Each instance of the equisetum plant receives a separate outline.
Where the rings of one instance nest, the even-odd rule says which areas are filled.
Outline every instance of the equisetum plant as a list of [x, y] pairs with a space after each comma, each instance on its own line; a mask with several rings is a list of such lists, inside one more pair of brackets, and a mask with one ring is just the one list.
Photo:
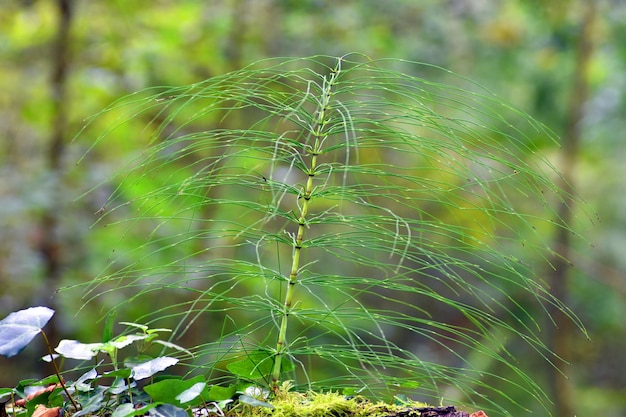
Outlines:
[[[497, 100], [479, 86], [438, 67], [398, 60], [372, 60], [356, 54], [339, 58], [273, 59], [259, 62], [243, 69], [184, 87], [147, 89], [116, 102], [89, 122], [78, 140], [99, 132], [84, 159], [87, 163], [100, 146], [121, 146], [133, 138], [142, 152], [101, 188], [111, 196], [98, 204], [100, 217], [94, 228], [94, 237], [118, 235], [117, 257], [85, 290], [86, 302], [96, 300], [121, 314], [140, 311], [130, 320], [174, 328], [179, 345], [193, 344], [198, 362], [191, 365], [219, 378], [223, 369], [276, 389], [283, 380], [294, 380], [296, 387], [364, 390], [376, 396], [403, 391], [438, 398], [448, 391], [452, 400], [501, 403], [496, 394], [507, 396], [502, 380], [539, 402], [543, 394], [534, 381], [521, 371], [509, 350], [521, 343], [549, 359], [550, 355], [537, 333], [545, 323], [538, 318], [546, 305], [556, 305], [567, 314], [571, 312], [552, 297], [536, 277], [548, 268], [552, 253], [544, 239], [560, 223], [552, 207], [562, 203], [553, 180], [557, 174], [537, 148], [553, 144], [551, 134], [527, 116]], [[153, 308], [149, 312], [136, 308], [145, 300]]]

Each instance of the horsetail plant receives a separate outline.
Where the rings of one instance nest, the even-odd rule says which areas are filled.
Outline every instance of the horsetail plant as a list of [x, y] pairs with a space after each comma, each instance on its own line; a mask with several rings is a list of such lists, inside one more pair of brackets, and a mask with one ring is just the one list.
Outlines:
[[306, 182], [301, 194], [302, 201], [297, 218], [298, 229], [293, 241], [293, 251], [292, 262], [287, 283], [287, 288], [285, 293], [284, 310], [282, 314], [280, 327], [278, 335], [272, 378], [274, 387], [278, 387], [280, 379], [282, 358], [286, 350], [288, 317], [294, 302], [294, 288], [298, 278], [298, 272], [300, 268], [300, 259], [307, 222], [309, 203], [312, 197], [314, 188], [314, 178], [317, 172], [318, 166], [317, 158], [323, 151], [323, 147], [327, 134], [325, 129], [331, 121], [328, 114], [330, 110], [330, 104], [333, 86], [340, 69], [339, 64], [328, 78], [323, 77], [321, 96], [319, 100], [319, 108], [314, 112], [316, 119], [311, 132], [303, 147], [303, 153], [310, 161], [306, 171]]
[[[120, 254], [84, 291], [86, 305], [97, 300], [106, 308], [127, 314], [138, 300], [149, 300], [154, 309], [131, 319], [174, 329], [174, 335], [195, 346], [193, 370], [219, 376], [225, 370], [276, 390], [286, 378], [302, 389], [330, 388], [393, 395], [403, 390], [438, 399], [444, 391], [452, 393], [446, 400], [502, 406], [502, 401], [523, 402], [523, 409], [546, 399], [538, 384], [519, 367], [514, 353], [522, 343], [539, 357], [555, 361], [538, 334], [544, 324], [538, 317], [547, 305], [555, 305], [580, 325], [571, 312], [550, 294], [537, 277], [548, 266], [552, 252], [542, 237], [558, 226], [553, 206], [564, 203], [554, 181], [558, 174], [538, 150], [554, 145], [553, 137], [541, 124], [498, 100], [477, 85], [434, 66], [399, 60], [373, 60], [354, 54], [337, 59], [328, 57], [266, 60], [237, 71], [184, 87], [147, 89], [112, 104], [88, 123], [80, 137], [99, 132], [90, 147], [97, 150], [100, 142], [123, 145], [131, 138], [147, 138], [147, 147], [120, 173], [107, 181], [109, 199], [94, 204], [102, 215], [93, 227], [96, 237], [119, 235]], [[526, 396], [522, 399], [503, 388], [502, 380]], [[110, 164], [119, 167], [119, 155]]]

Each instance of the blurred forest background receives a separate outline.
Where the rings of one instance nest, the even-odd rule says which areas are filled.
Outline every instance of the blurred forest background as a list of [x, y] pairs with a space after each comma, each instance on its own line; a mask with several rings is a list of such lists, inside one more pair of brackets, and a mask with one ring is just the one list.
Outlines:
[[[135, 130], [118, 128], [113, 144], [100, 147], [87, 163], [76, 166], [76, 161], [90, 145], [88, 136], [72, 141], [86, 119], [118, 98], [145, 87], [188, 84], [230, 71], [265, 57], [331, 55], [361, 52], [374, 58], [395, 57], [439, 65], [474, 80], [553, 129], [563, 142], [561, 148], [542, 143], [543, 150], [581, 195], [593, 216], [574, 216], [571, 221], [588, 242], [573, 241], [567, 236], [546, 236], [575, 265], [561, 274], [546, 273], [545, 282], [576, 311], [589, 330], [591, 341], [557, 316], [558, 330], [546, 322], [546, 342], [571, 363], [561, 368], [570, 378], [561, 377], [532, 353], [511, 347], [522, 367], [550, 391], [556, 415], [626, 416], [626, 170], [626, 2], [619, 0], [334, 0], [133, 0], [3, 0], [0, 9], [0, 306], [0, 317], [27, 306], [46, 305], [58, 310], [50, 338], [77, 338], [85, 342], [101, 340], [101, 309], [93, 304], [77, 314], [84, 300], [73, 291], [57, 293], [58, 288], [93, 278], [105, 268], [112, 250], [125, 252], [118, 238], [91, 227], [106, 196], [78, 199], [80, 194], [112, 175], [130, 152], [140, 149]], [[45, 375], [32, 352], [25, 352], [17, 358], [0, 360], [0, 386], [14, 386], [21, 379]], [[151, 307], [142, 303], [118, 319], [129, 321]]]

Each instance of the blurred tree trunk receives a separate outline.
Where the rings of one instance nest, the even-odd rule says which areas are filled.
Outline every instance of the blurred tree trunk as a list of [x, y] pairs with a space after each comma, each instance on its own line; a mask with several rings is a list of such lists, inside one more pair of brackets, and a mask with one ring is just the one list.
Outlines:
[[[572, 196], [575, 186], [576, 168], [580, 150], [581, 124], [583, 118], [584, 106], [589, 94], [588, 73], [593, 50], [592, 37], [592, 29], [596, 13], [595, 0], [581, 0], [583, 11], [576, 47], [576, 59], [562, 142], [562, 175], [563, 203], [559, 209], [559, 220], [564, 225], [572, 224], [575, 208]], [[574, 339], [574, 327], [572, 321], [564, 313], [553, 307], [552, 316], [555, 322], [555, 327], [551, 335], [551, 348], [562, 360], [557, 363], [551, 377], [554, 406], [554, 416], [571, 417], [576, 414], [572, 396], [573, 386], [571, 380], [565, 376], [569, 373], [566, 369], [571, 359], [571, 345]], [[568, 285], [572, 252], [571, 247], [571, 233], [564, 227], [559, 227], [554, 238], [557, 255], [553, 262], [554, 270], [550, 279], [550, 285], [554, 296], [568, 304], [569, 294]]]
[[[49, 201], [42, 216], [41, 222], [42, 238], [39, 249], [42, 256], [44, 279], [44, 283], [42, 298], [48, 298], [50, 304], [54, 304], [52, 296], [58, 287], [63, 273], [64, 246], [61, 231], [60, 219], [63, 203], [62, 198], [65, 146], [69, 108], [67, 100], [67, 85], [70, 57], [70, 31], [73, 13], [73, 0], [57, 0], [56, 4], [58, 15], [57, 32], [51, 55], [51, 67], [50, 90], [52, 105], [51, 132], [49, 146], [45, 151], [45, 157], [49, 179]], [[48, 326], [47, 334], [52, 343], [58, 342], [58, 331], [54, 320]]]

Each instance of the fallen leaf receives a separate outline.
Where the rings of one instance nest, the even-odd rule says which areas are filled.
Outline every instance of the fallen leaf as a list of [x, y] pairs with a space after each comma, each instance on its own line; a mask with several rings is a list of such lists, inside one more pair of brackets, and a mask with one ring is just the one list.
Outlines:
[[51, 392], [55, 390], [53, 389], [60, 388], [61, 386], [60, 382], [56, 384], [52, 384], [33, 393], [28, 395], [26, 398], [16, 400], [15, 403], [16, 406], [23, 407], [25, 406], [26, 402], [46, 392]]
[[34, 411], [32, 415], [32, 417], [59, 417], [60, 411], [60, 407], [46, 408], [43, 404], [39, 404]]

